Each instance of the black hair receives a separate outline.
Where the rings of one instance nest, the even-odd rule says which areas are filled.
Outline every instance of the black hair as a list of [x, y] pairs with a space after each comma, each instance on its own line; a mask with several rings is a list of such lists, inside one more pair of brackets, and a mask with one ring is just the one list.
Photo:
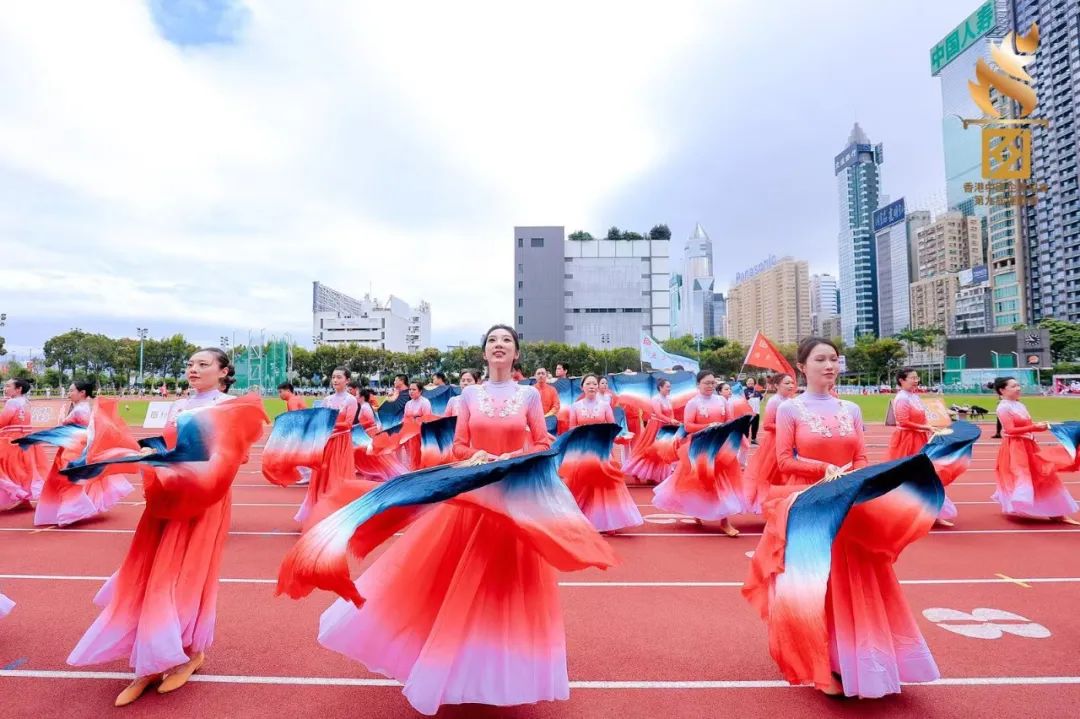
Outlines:
[[409, 382], [409, 378], [407, 374], [399, 373], [394, 376], [394, 379], [400, 379], [406, 386]]
[[671, 384], [670, 380], [663, 378], [659, 378], [656, 383], [657, 389], [659, 389], [666, 384], [667, 385]]
[[721, 381], [717, 387], [717, 392], [720, 393], [726, 387], [731, 388], [731, 384], [725, 381]]
[[916, 372], [915, 368], [907, 367], [902, 367], [896, 374], [896, 382], [898, 385], [909, 377], [909, 375]]
[[710, 370], [702, 370], [697, 373], [696, 378], [696, 383], [698, 384], [708, 376], [715, 376], [714, 372]]
[[343, 366], [336, 366], [330, 375], [337, 372], [341, 372], [346, 380], [351, 379], [351, 371], [347, 367]]
[[459, 375], [459, 383], [460, 381], [460, 377], [466, 374], [469, 374], [473, 377], [474, 383], [479, 384], [481, 381], [481, 372], [478, 370], [470, 368], [462, 369]]
[[798, 364], [806, 364], [812, 351], [819, 345], [825, 345], [833, 349], [839, 355], [839, 350], [835, 343], [831, 340], [815, 336], [811, 336], [804, 339], [799, 343], [796, 354], [796, 360]]
[[586, 373], [580, 380], [580, 384], [583, 389], [584, 384], [587, 379], [591, 377], [597, 379], [597, 383], [599, 384], [599, 379], [600, 379], [599, 375], [592, 373]]
[[[518, 334], [514, 328], [504, 324], [496, 324], [492, 326], [484, 333], [481, 345], [481, 349], [485, 348], [488, 339], [491, 333], [498, 329], [506, 330], [511, 336], [515, 346], [515, 350], [520, 350], [520, 343]], [[516, 363], [514, 366], [520, 369], [520, 365]]]
[[561, 361], [556, 363], [556, 367], [561, 366], [566, 374], [569, 375], [570, 373], [570, 365], [566, 362]]
[[512, 366], [512, 370], [515, 370], [524, 374], [523, 365], [519, 362], [514, 362]]
[[235, 370], [228, 356], [222, 349], [215, 347], [205, 347], [197, 350], [194, 354], [205, 352], [212, 355], [219, 368], [228, 370], [225, 376], [219, 380], [226, 393], [235, 381]]
[[347, 385], [348, 387], [359, 390], [361, 388], [361, 384], [359, 380], [355, 379], [350, 379]]
[[433, 374], [433, 378], [441, 379], [443, 383], [446, 384], [448, 383], [446, 374], [442, 371], [438, 371]]
[[424, 389], [424, 385], [421, 381], [413, 379], [414, 380], [409, 380], [407, 385], [410, 390], [414, 384], [418, 391], [422, 394]]
[[375, 391], [370, 388], [364, 388], [360, 390], [360, 397], [366, 402], [370, 402], [370, 398], [375, 395]]
[[992, 384], [994, 390], [998, 396], [1001, 396], [1002, 391], [1007, 387], [1009, 381], [1016, 378], [1010, 377], [996, 377]]
[[290, 382], [283, 382], [277, 386], [277, 390], [283, 390], [291, 392], [295, 392], [294, 387]]
[[97, 387], [95, 382], [86, 380], [72, 382], [77, 391], [85, 393], [87, 398], [92, 398], [95, 396]]
[[11, 380], [15, 387], [19, 389], [22, 395], [26, 395], [30, 391], [31, 385], [31, 381], [23, 378], [15, 378]]
[[774, 388], [778, 388], [779, 384], [786, 378], [790, 378], [795, 379], [789, 373], [783, 372], [777, 372], [769, 377], [769, 382]]

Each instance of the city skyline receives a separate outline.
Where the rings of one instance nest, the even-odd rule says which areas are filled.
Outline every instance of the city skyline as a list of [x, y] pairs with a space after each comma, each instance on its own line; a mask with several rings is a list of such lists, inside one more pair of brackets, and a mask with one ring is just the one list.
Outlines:
[[[660, 13], [633, 9], [575, 11], [573, 26], [563, 23], [559, 6], [540, 19], [514, 8], [437, 9], [431, 25], [453, 29], [454, 45], [428, 27], [409, 34], [428, 49], [403, 61], [389, 29], [410, 26], [398, 9], [301, 10], [270, 2], [255, 9], [233, 2], [222, 17], [164, 16], [152, 6], [71, 8], [71, 29], [29, 33], [29, 27], [52, 27], [41, 8], [19, 7], [0, 20], [0, 67], [20, 67], [19, 76], [0, 76], [9, 102], [0, 112], [0, 230], [11, 267], [0, 292], [8, 349], [31, 346], [72, 327], [132, 337], [136, 326], [149, 326], [155, 337], [180, 332], [202, 341], [268, 324], [303, 341], [310, 331], [309, 283], [317, 279], [348, 293], [424, 297], [438, 308], [431, 344], [439, 347], [474, 338], [491, 322], [508, 321], [513, 290], [506, 229], [535, 222], [603, 232], [611, 224], [640, 231], [660, 221], [669, 226], [677, 248], [699, 222], [714, 239], [716, 291], [726, 291], [737, 272], [771, 254], [808, 256], [811, 271], [837, 273], [834, 183], [825, 164], [855, 119], [888, 150], [883, 192], [907, 196], [913, 207], [929, 209], [944, 187], [938, 82], [927, 71], [927, 50], [976, 3], [929, 4], [919, 13], [838, 3], [832, 31], [850, 40], [826, 51], [802, 29], [821, 9], [677, 3]], [[635, 50], [612, 57], [520, 57], [498, 23], [514, 23], [533, 38], [583, 44], [614, 30]], [[505, 103], [545, 103], [551, 110], [506, 120]], [[868, 35], [862, 27], [889, 28], [888, 50]], [[473, 110], [460, 117], [433, 110], [465, 102]], [[884, 96], [883, 87], [905, 100], [902, 114]], [[95, 38], [108, 35], [113, 53], [97, 53]], [[208, 285], [207, 261], [223, 274]], [[490, 69], [492, 55], [503, 57], [505, 68]], [[570, 112], [574, 106], [596, 106], [597, 113]], [[602, 107], [620, 107], [614, 124]]]

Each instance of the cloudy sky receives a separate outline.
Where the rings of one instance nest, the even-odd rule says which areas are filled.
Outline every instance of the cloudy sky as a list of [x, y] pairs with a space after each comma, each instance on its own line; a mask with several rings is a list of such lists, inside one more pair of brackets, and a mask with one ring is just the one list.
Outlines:
[[432, 302], [434, 345], [474, 339], [491, 322], [512, 320], [513, 225], [554, 223], [602, 234], [611, 225], [642, 231], [661, 221], [672, 227], [678, 246], [700, 221], [714, 241], [719, 286], [771, 254], [806, 257], [815, 271], [836, 271], [837, 199], [832, 163], [856, 120], [885, 150], [885, 192], [931, 210], [943, 205], [939, 86], [929, 74], [929, 48], [976, 8], [978, 0], [786, 3], [735, 0], [647, 2], [296, 3], [283, 0], [161, 0], [96, 3], [39, 1], [9, 4], [0, 16], [0, 309], [9, 319], [0, 332], [16, 355], [71, 327], [133, 337], [137, 325], [160, 337], [180, 330], [199, 343], [263, 328], [310, 342], [311, 282], [317, 279], [341, 291]]

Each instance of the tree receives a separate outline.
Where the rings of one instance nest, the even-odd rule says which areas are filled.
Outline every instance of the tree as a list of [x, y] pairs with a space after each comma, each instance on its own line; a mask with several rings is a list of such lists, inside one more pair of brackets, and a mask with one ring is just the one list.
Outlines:
[[614, 241], [622, 240], [622, 233], [617, 226], [613, 226], [609, 228], [607, 234], [606, 239]]
[[865, 375], [875, 384], [885, 383], [902, 365], [907, 353], [900, 341], [894, 338], [875, 338], [869, 334], [858, 337], [854, 345], [845, 349], [849, 370]]
[[5, 347], [5, 338], [0, 335], [0, 357], [8, 353]]
[[568, 235], [568, 239], [572, 241], [592, 241], [595, 239], [589, 232], [585, 231], [579, 230]]
[[1040, 321], [1039, 326], [1048, 330], [1050, 337], [1050, 350], [1053, 361], [1057, 363], [1080, 361], [1080, 324], [1074, 323], [1052, 318], [1047, 318]]
[[653, 240], [670, 240], [672, 235], [671, 231], [666, 224], [657, 224], [649, 232], [649, 238]]
[[621, 239], [625, 241], [643, 240], [646, 238], [641, 234], [636, 232], [630, 231], [622, 232]]

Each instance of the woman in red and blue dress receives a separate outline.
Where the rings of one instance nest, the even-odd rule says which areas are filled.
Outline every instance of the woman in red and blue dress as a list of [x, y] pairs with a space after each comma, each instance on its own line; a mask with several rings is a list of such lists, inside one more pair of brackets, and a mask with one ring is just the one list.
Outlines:
[[996, 463], [996, 478], [997, 488], [992, 498], [1000, 504], [1003, 513], [1036, 518], [1044, 518], [1073, 525], [1080, 523], [1068, 515], [1077, 511], [1078, 505], [1065, 487], [1058, 473], [1064, 463], [1055, 461], [1047, 452], [1040, 450], [1036, 438], [1036, 433], [1048, 430], [1050, 425], [1045, 422], [1034, 422], [1027, 409], [1019, 399], [1022, 393], [1022, 386], [1014, 378], [998, 377], [993, 385], [1000, 399], [996, 412], [1002, 426], [1002, 439]]
[[831, 566], [824, 609], [828, 643], [809, 645], [806, 635], [777, 637], [775, 627], [784, 627], [788, 617], [769, 614], [776, 578], [784, 572], [788, 512], [795, 496], [813, 483], [868, 466], [860, 408], [853, 403], [836, 399], [831, 393], [839, 370], [837, 349], [830, 340], [812, 337], [800, 343], [797, 354], [798, 369], [806, 376], [807, 391], [780, 404], [776, 417], [776, 453], [779, 475], [765, 506], [766, 529], [752, 559], [750, 572], [742, 592], [770, 627], [770, 650], [787, 680], [794, 684], [811, 684], [828, 695], [876, 697], [899, 692], [901, 682], [927, 682], [939, 678], [938, 670], [892, 568], [898, 552], [912, 539], [906, 534], [898, 536], [883, 528], [882, 514], [906, 508], [890, 503], [889, 494], [859, 505], [850, 511], [832, 543]]
[[[555, 570], [527, 540], [512, 519], [468, 505], [447, 503], [436, 506], [421, 517], [360, 575], [355, 587], [366, 600], [361, 608], [342, 598], [322, 614], [318, 642], [404, 684], [404, 694], [417, 710], [433, 715], [442, 704], [476, 703], [503, 706], [569, 698], [565, 634]], [[511, 369], [519, 353], [517, 334], [511, 327], [496, 324], [484, 336], [483, 347], [490, 374], [486, 382], [465, 387], [461, 396], [454, 443], [454, 455], [462, 460], [489, 461], [521, 455], [528, 445], [543, 450], [550, 446], [538, 390], [511, 380]], [[578, 512], [567, 489], [559, 483], [569, 507]]]
[[[95, 516], [110, 509], [135, 489], [121, 473], [104, 473], [88, 483], [72, 483], [58, 471], [79, 455], [81, 450], [61, 448], [57, 449], [53, 464], [44, 484], [35, 512], [34, 525], [55, 525], [64, 526]], [[69, 386], [68, 396], [73, 406], [60, 424], [88, 427], [91, 417], [91, 401], [96, 391], [95, 383], [86, 381], [78, 381]]]
[[624, 466], [625, 473], [642, 481], [655, 485], [661, 482], [671, 474], [673, 466], [677, 460], [677, 448], [673, 439], [658, 443], [657, 436], [661, 428], [678, 425], [669, 396], [671, 392], [671, 382], [666, 379], [658, 379], [657, 384], [658, 396], [651, 401], [651, 414], [647, 421], [643, 434], [632, 446], [631, 456]]
[[[560, 468], [560, 474], [573, 494], [578, 506], [596, 529], [602, 533], [611, 533], [617, 530], [641, 525], [643, 520], [634, 500], [626, 486], [619, 464], [612, 458], [604, 460], [592, 455], [579, 455], [566, 458]], [[582, 388], [585, 396], [571, 406], [569, 417], [569, 428], [588, 424], [615, 423], [611, 406], [598, 399], [599, 380], [595, 374], [588, 374], [582, 380]]]
[[44, 481], [43, 473], [47, 468], [43, 445], [34, 445], [25, 451], [11, 442], [32, 432], [31, 406], [28, 396], [31, 386], [30, 381], [15, 377], [4, 382], [4, 394], [6, 401], [0, 415], [0, 511], [18, 508], [29, 508], [31, 500], [35, 500], [39, 497]]
[[311, 473], [310, 480], [306, 477], [296, 484], [307, 485], [307, 492], [295, 517], [295, 521], [305, 524], [313, 509], [322, 498], [336, 491], [343, 482], [355, 477], [355, 459], [350, 430], [358, 417], [359, 405], [356, 397], [348, 391], [351, 372], [343, 365], [334, 369], [331, 375], [331, 386], [334, 391], [323, 400], [323, 407], [339, 411], [334, 430], [326, 444], [321, 464]]
[[[231, 510], [231, 491], [194, 515], [173, 518], [168, 511], [159, 516], [156, 495], [171, 496], [167, 509], [184, 500], [185, 484], [197, 481], [191, 472], [215, 471], [213, 462], [194, 462], [195, 467], [181, 473], [165, 473], [157, 467], [142, 465], [147, 504], [120, 569], [107, 581], [93, 601], [103, 609], [67, 659], [69, 664], [79, 666], [128, 659], [137, 678], [116, 697], [115, 706], [129, 705], [156, 682], [160, 694], [181, 688], [204, 662], [205, 654], [213, 641], [216, 622], [216, 600], [222, 551], [228, 534]], [[178, 417], [205, 410], [233, 399], [218, 388], [231, 386], [235, 372], [226, 354], [216, 347], [196, 351], [187, 362], [187, 379], [195, 395], [176, 401], [170, 409], [165, 430], [166, 443], [171, 447], [176, 445]], [[234, 424], [221, 424], [216, 431], [236, 436], [232, 441], [243, 455], [258, 436], [267, 418], [260, 405]], [[245, 398], [239, 401], [250, 405], [257, 400]]]
[[[700, 523], [704, 520], [719, 521], [721, 531], [732, 537], [738, 536], [738, 532], [731, 524], [728, 517], [745, 511], [741, 474], [737, 457], [718, 456], [709, 467], [699, 467], [690, 459], [688, 449], [693, 437], [688, 436], [681, 441], [678, 461], [672, 474], [654, 489], [654, 506], [668, 512], [685, 514], [696, 519]], [[702, 370], [697, 375], [698, 394], [688, 401], [684, 409], [683, 424], [688, 435], [730, 420], [727, 403], [716, 393], [718, 382], [712, 371]]]
[[[465, 369], [461, 371], [459, 379], [459, 387], [463, 393], [465, 388], [480, 382], [480, 371], [472, 369]], [[461, 400], [460, 394], [449, 399], [446, 407], [445, 416], [457, 416], [459, 412], [459, 408]]]
[[771, 378], [771, 385], [776, 388], [776, 392], [766, 400], [758, 437], [758, 449], [751, 457], [744, 476], [749, 510], [754, 513], [761, 513], [773, 485], [780, 484], [779, 471], [775, 449], [776, 443], [776, 417], [778, 409], [783, 403], [796, 395], [798, 388], [794, 377], [786, 373], [778, 373]]

